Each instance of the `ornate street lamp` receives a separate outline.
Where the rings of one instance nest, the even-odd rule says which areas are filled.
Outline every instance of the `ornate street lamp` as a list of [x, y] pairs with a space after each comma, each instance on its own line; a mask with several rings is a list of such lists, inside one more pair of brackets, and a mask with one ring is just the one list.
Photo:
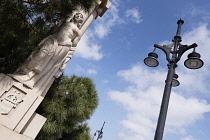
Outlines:
[[94, 138], [97, 134], [98, 132], [98, 135], [97, 140], [102, 139], [103, 135], [103, 128], [105, 124], [105, 122], [104, 122], [102, 127], [101, 130], [98, 130], [95, 132], [93, 137], [92, 140], [94, 140]]
[[157, 60], [158, 56], [155, 52], [155, 48], [156, 49], [155, 47], [154, 51], [149, 53], [147, 58], [144, 59], [144, 63], [148, 66], [151, 67], [155, 67], [159, 65], [159, 62]]
[[184, 63], [185, 66], [190, 69], [198, 69], [202, 67], [204, 63], [203, 62], [200, 58], [201, 57], [199, 53], [195, 52], [195, 48], [194, 47], [194, 51], [188, 55], [188, 58]]
[[195, 51], [196, 46], [198, 45], [195, 43], [191, 45], [183, 45], [179, 42], [183, 41], [181, 39], [180, 33], [181, 31], [181, 27], [184, 22], [181, 18], [177, 23], [178, 25], [177, 32], [172, 41], [174, 43], [167, 45], [163, 45], [163, 46], [156, 44], [154, 46], [154, 51], [148, 54], [148, 57], [144, 59], [144, 63], [148, 66], [151, 67], [155, 67], [159, 65], [158, 59], [157, 61], [158, 56], [155, 52], [156, 48], [160, 49], [165, 52], [166, 56], [166, 60], [168, 61], [168, 71], [167, 78], [166, 78], [164, 91], [161, 105], [160, 112], [159, 116], [156, 130], [154, 140], [162, 140], [163, 136], [168, 107], [170, 97], [171, 89], [172, 87], [176, 87], [180, 85], [179, 81], [177, 80], [178, 76], [175, 72], [175, 68], [177, 67], [177, 63], [181, 58], [182, 55], [188, 50], [193, 48], [193, 52], [188, 55], [188, 58], [184, 63], [185, 66], [190, 69], [198, 69], [202, 67], [204, 63], [203, 62], [200, 58], [200, 54]]

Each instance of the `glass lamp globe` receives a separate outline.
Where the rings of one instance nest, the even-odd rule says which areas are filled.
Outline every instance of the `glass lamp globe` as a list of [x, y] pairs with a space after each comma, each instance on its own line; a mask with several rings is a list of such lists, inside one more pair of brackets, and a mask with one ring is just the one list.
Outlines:
[[144, 59], [144, 63], [148, 66], [151, 67], [155, 67], [159, 65], [159, 62], [157, 61], [158, 55], [154, 52], [150, 52], [152, 53], [149, 53], [147, 58]]
[[195, 52], [190, 53], [188, 56], [188, 58], [184, 63], [185, 66], [190, 69], [197, 69], [201, 68], [204, 64], [204, 62], [199, 58], [201, 57], [200, 54], [194, 51]]
[[180, 82], [177, 80], [178, 76], [177, 74], [174, 74], [172, 82], [172, 87], [176, 87], [180, 85]]

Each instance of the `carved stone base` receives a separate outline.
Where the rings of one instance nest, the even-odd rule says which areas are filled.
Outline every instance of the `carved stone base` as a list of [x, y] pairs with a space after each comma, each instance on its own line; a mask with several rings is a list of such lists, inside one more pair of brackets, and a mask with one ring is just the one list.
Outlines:
[[28, 137], [23, 135], [11, 130], [12, 129], [9, 129], [1, 125], [0, 126], [0, 133], [1, 131], [0, 135], [1, 139], [4, 140], [34, 140]]
[[[0, 138], [8, 136], [5, 140], [19, 140], [18, 138], [25, 140], [31, 140], [35, 139], [36, 136], [44, 124], [46, 120], [44, 117], [36, 113], [35, 112], [35, 111], [43, 99], [44, 97], [39, 94], [41, 93], [36, 91], [38, 90], [33, 90], [25, 86], [21, 83], [15, 80], [9, 76], [3, 75], [5, 74], [0, 74]], [[17, 138], [12, 139], [14, 134]], [[1, 132], [3, 131], [4, 133]]]
[[34, 140], [41, 128], [46, 120], [47, 119], [43, 117], [36, 113], [34, 113], [34, 114], [21, 132], [18, 132], [10, 129], [2, 125], [0, 125], [0, 139], [5, 140]]

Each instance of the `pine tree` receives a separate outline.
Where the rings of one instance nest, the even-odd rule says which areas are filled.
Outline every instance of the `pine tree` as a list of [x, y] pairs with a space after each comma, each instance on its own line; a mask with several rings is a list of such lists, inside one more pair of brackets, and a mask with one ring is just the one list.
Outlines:
[[56, 140], [60, 139], [65, 140], [69, 139], [74, 140], [89, 140], [90, 138], [89, 132], [89, 128], [85, 122], [93, 113], [98, 104], [98, 99], [94, 84], [91, 79], [84, 77], [80, 77], [74, 76], [70, 77], [62, 76], [61, 78], [57, 79], [51, 87], [49, 91], [47, 96], [39, 107], [37, 111], [39, 113], [47, 118], [47, 121], [43, 127], [37, 139], [38, 140]]

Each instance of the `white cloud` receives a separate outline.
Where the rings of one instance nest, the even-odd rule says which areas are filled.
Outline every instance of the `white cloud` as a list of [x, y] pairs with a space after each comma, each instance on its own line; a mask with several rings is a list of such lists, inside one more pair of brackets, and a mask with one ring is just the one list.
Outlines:
[[97, 71], [94, 69], [88, 69], [87, 72], [89, 74], [97, 74]]
[[[149, 140], [153, 139], [154, 133], [156, 126], [164, 85], [164, 81], [166, 77], [166, 73], [163, 69], [159, 68], [153, 69], [147, 67], [140, 64], [137, 64], [127, 70], [118, 71], [118, 75], [130, 84], [122, 91], [110, 90], [112, 91], [107, 92], [111, 99], [121, 104], [127, 112], [126, 119], [121, 121], [121, 123], [124, 129], [119, 135], [121, 140], [135, 140], [139, 139], [144, 140]], [[168, 114], [166, 124], [166, 129], [165, 133], [174, 133], [178, 134], [182, 136], [187, 135], [188, 131], [188, 126], [196, 122], [197, 120], [204, 119], [204, 114], [210, 112], [210, 104], [208, 104], [206, 100], [200, 98], [203, 93], [209, 93], [208, 86], [208, 79], [210, 79], [209, 71], [210, 65], [209, 49], [210, 45], [210, 32], [207, 28], [207, 24], [203, 24], [189, 32], [184, 34], [183, 37], [184, 44], [191, 44], [195, 42], [199, 45], [198, 50], [200, 52], [205, 63], [205, 67], [199, 70], [189, 70], [180, 64], [185, 60], [179, 62], [180, 67], [177, 68], [177, 73], [180, 77], [178, 78], [181, 84], [178, 88], [173, 88], [171, 96]], [[192, 136], [188, 136], [182, 139], [185, 140], [195, 140]], [[183, 58], [186, 58], [187, 52]]]
[[103, 38], [105, 36], [109, 33], [109, 28], [104, 26], [103, 24], [99, 24], [95, 25], [94, 29], [95, 27], [95, 31], [99, 38]]
[[106, 84], [110, 82], [109, 81], [105, 79], [101, 81], [103, 82], [102, 83]]
[[96, 20], [98, 20], [96, 24], [94, 26], [94, 31], [99, 38], [103, 38], [109, 34], [111, 30], [111, 28], [119, 23], [118, 2], [115, 2], [115, 4], [114, 2], [103, 16], [102, 18], [98, 19]]
[[133, 9], [129, 9], [125, 12], [125, 16], [128, 17], [130, 17], [132, 21], [137, 22], [135, 23], [139, 23], [143, 21], [141, 18], [141, 14], [138, 9], [134, 8]]
[[182, 95], [176, 93], [172, 93], [171, 98], [169, 109], [168, 118], [168, 125], [172, 127], [182, 127], [191, 123], [192, 123], [197, 120], [202, 119], [203, 119], [203, 113], [208, 112], [210, 111], [210, 106], [205, 100], [201, 100], [194, 97], [188, 98], [187, 98]]
[[77, 48], [75, 52], [75, 55], [86, 59], [99, 60], [103, 57], [103, 55], [101, 51], [99, 50], [101, 50], [101, 46], [100, 46], [96, 43], [93, 41], [92, 37], [92, 33], [89, 31], [87, 31], [83, 36], [78, 44]]
[[[209, 89], [205, 88], [208, 86], [207, 84], [209, 80], [209, 76], [208, 76], [210, 64], [210, 56], [209, 58], [210, 51], [209, 53], [210, 47], [210, 31], [207, 27], [209, 26], [206, 24], [201, 24], [201, 25], [195, 28], [189, 32], [183, 34], [182, 40], [183, 40], [182, 44], [186, 45], [184, 44], [190, 45], [194, 43], [198, 43], [198, 47], [196, 47], [196, 52], [200, 53], [201, 54], [201, 58], [204, 62], [204, 66], [200, 69], [196, 70], [192, 70], [188, 69], [184, 66], [184, 62], [187, 58], [187, 55], [192, 52], [192, 49], [185, 53], [178, 64], [180, 67], [177, 68], [177, 73], [180, 77], [179, 78], [180, 83], [181, 81], [181, 86], [186, 88], [181, 89], [184, 91], [186, 91], [187, 94], [195, 94], [199, 92], [206, 93], [207, 96], [209, 92]], [[196, 88], [190, 88], [194, 86], [195, 84], [196, 86]], [[180, 70], [181, 72], [181, 73], [179, 72]]]
[[196, 139], [195, 139], [191, 136], [187, 136], [181, 139], [182, 140], [198, 140]]
[[[112, 4], [103, 16], [96, 19], [96, 21], [93, 21], [93, 28], [89, 28], [83, 36], [78, 44], [75, 54], [77, 56], [81, 57], [85, 59], [100, 60], [102, 59], [104, 55], [102, 51], [101, 50], [101, 45], [99, 45], [98, 40], [101, 39], [105, 38], [107, 35], [111, 33], [111, 29], [115, 26], [123, 23], [128, 21], [124, 21], [124, 19], [119, 17], [119, 5], [120, 1], [118, 0], [113, 0], [112, 3]], [[139, 23], [142, 21], [140, 12], [136, 9], [135, 8], [131, 9], [128, 9], [126, 12], [126, 17], [131, 18], [133, 22]]]
[[[97, 74], [97, 70], [93, 69], [95, 68], [86, 69], [85, 67], [78, 64], [73, 68], [75, 69], [72, 69], [72, 73], [82, 73], [86, 75], [93, 75]], [[88, 67], [94, 67], [89, 65], [88, 65]]]
[[183, 9], [179, 15], [180, 17], [184, 17], [184, 19], [191, 17], [189, 18], [193, 19], [191, 18], [196, 18], [198, 17], [207, 22], [209, 22], [210, 18], [210, 14], [209, 14], [208, 10], [207, 10], [201, 6], [197, 5], [195, 5], [192, 3], [188, 3], [186, 8]]
[[[120, 71], [118, 74], [127, 81], [131, 82], [132, 86], [128, 87], [125, 92], [114, 91], [110, 91], [109, 94], [112, 100], [116, 101], [122, 104], [127, 111], [127, 119], [121, 122], [126, 130], [124, 134], [131, 137], [130, 139], [136, 140], [141, 136], [143, 140], [149, 140], [153, 138], [155, 128], [162, 95], [163, 91], [163, 74], [159, 71], [154, 70], [149, 72], [142, 66], [138, 64], [128, 70]], [[171, 96], [170, 106], [169, 109], [167, 125], [171, 128], [181, 128], [199, 119], [203, 118], [203, 114], [210, 111], [210, 105], [207, 104], [206, 101], [193, 98], [186, 98], [183, 96], [173, 92]], [[121, 140], [127, 140], [127, 136], [125, 139], [122, 136]], [[153, 74], [153, 78], [149, 77]]]
[[74, 68], [73, 72], [74, 70], [75, 72], [73, 73], [77, 72], [80, 73], [84, 73], [85, 71], [85, 69], [81, 66], [77, 64]]
[[[206, 83], [208, 83], [209, 77], [204, 74], [209, 73], [209, 69], [210, 65], [210, 59], [209, 54], [210, 52], [207, 50], [210, 50], [210, 30], [206, 27], [208, 27], [208, 24], [200, 24], [198, 27], [194, 28], [190, 31], [183, 34], [182, 36], [182, 40], [181, 44], [186, 45], [190, 45], [194, 43], [197, 43], [198, 47], [196, 47], [196, 52], [200, 53], [201, 54], [201, 58], [204, 62], [204, 66], [200, 69], [196, 70], [192, 70], [188, 69], [184, 66], [184, 62], [187, 58], [187, 55], [193, 51], [193, 49], [189, 50], [190, 51], [185, 52], [180, 61], [178, 64], [177, 72], [176, 72], [179, 76], [179, 78], [178, 78], [181, 84], [180, 87], [186, 87], [182, 89], [182, 91], [186, 91], [186, 94], [196, 94], [197, 92], [208, 93], [209, 93], [209, 90], [205, 87], [207, 86]], [[162, 44], [166, 45], [171, 44], [171, 41], [165, 40], [167, 41], [163, 41], [159, 44], [164, 45]], [[190, 88], [194, 85], [196, 85], [196, 88]], [[165, 60], [165, 56], [163, 54], [163, 56]]]
[[[210, 30], [208, 30], [208, 24], [201, 24], [201, 25], [195, 28], [191, 31], [184, 34], [183, 37], [183, 43], [185, 44], [189, 44], [189, 45], [193, 43], [197, 43], [198, 45], [197, 49], [196, 47], [197, 52], [199, 52], [201, 54], [201, 58], [205, 61], [203, 62], [208, 62], [210, 61], [209, 52], [208, 50], [210, 49]], [[210, 63], [206, 63], [205, 66], [209, 67], [210, 65]]]
[[77, 56], [81, 57], [85, 59], [99, 60], [103, 58], [104, 55], [103, 54], [101, 50], [101, 45], [99, 45], [98, 38], [102, 39], [107, 36], [110, 32], [112, 27], [118, 24], [119, 22], [119, 15], [118, 10], [119, 2], [118, 0], [114, 0], [112, 3], [112, 5], [110, 7], [102, 17], [98, 17], [92, 24], [94, 24], [93, 29], [89, 27], [89, 28], [82, 37], [78, 44], [75, 54]]

